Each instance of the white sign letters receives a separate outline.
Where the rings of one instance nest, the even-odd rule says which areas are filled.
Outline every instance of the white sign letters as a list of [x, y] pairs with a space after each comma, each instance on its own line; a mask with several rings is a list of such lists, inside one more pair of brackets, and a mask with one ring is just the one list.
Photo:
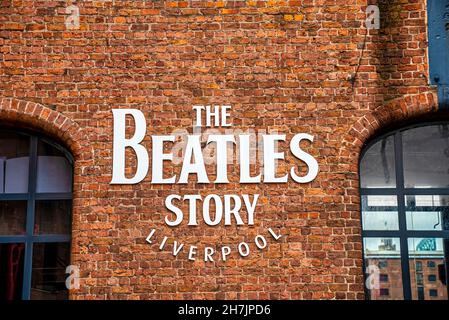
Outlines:
[[[230, 106], [194, 106], [193, 111], [196, 117], [193, 134], [185, 134], [180, 141], [175, 133], [167, 135], [154, 135], [147, 137], [147, 123], [143, 113], [136, 109], [113, 109], [113, 163], [111, 184], [136, 184], [146, 179], [150, 170], [151, 184], [187, 184], [192, 181], [199, 184], [230, 184], [229, 166], [238, 164], [239, 183], [244, 184], [267, 183], [288, 183], [289, 179], [297, 183], [308, 183], [314, 180], [318, 174], [319, 169], [317, 160], [310, 154], [301, 149], [302, 140], [312, 144], [315, 138], [307, 133], [297, 133], [288, 141], [287, 135], [278, 133], [262, 134], [256, 142], [253, 135], [242, 132], [227, 132], [223, 134], [217, 130], [205, 137], [197, 132], [202, 126], [227, 128], [231, 127], [230, 118]], [[203, 196], [197, 194], [183, 195], [172, 194], [166, 197], [165, 206], [168, 211], [164, 220], [167, 226], [176, 227], [185, 222], [187, 226], [198, 226], [201, 221], [207, 226], [254, 225], [256, 208], [260, 195], [210, 194]], [[224, 262], [231, 253], [232, 248], [224, 245], [218, 253], [214, 248], [205, 246], [203, 253], [204, 261], [214, 261], [214, 256], [219, 254]], [[187, 248], [176, 240], [172, 255], [177, 256], [185, 247], [188, 259], [194, 261], [200, 248], [193, 246]], [[281, 175], [279, 163], [285, 160], [290, 155], [307, 167], [303, 170], [299, 165], [293, 165]], [[126, 149], [133, 151], [136, 159], [132, 176], [127, 176]], [[175, 157], [181, 157], [179, 175], [164, 176], [169, 165], [175, 165]], [[268, 246], [267, 238], [263, 235], [256, 235], [253, 244], [260, 251]], [[242, 257], [248, 256], [251, 251], [249, 244], [241, 241], [235, 248]], [[251, 166], [255, 160], [254, 152], [258, 153], [260, 158], [259, 172], [252, 173]], [[276, 242], [282, 237], [269, 227], [268, 233]], [[206, 160], [211, 147], [214, 151], [213, 166]], [[169, 237], [165, 237], [160, 241], [159, 250], [164, 250]], [[289, 145], [289, 153], [278, 149], [280, 142]], [[151, 244], [157, 230], [152, 229], [146, 240]], [[131, 133], [125, 132], [130, 119], [135, 126]], [[189, 208], [187, 215], [180, 208], [184, 202]], [[152, 144], [150, 153], [144, 142]], [[208, 173], [208, 169], [214, 171], [213, 179]]]

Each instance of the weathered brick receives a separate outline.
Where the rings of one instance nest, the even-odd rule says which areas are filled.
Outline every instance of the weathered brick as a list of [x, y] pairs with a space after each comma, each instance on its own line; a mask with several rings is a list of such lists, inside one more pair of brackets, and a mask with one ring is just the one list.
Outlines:
[[[79, 30], [66, 30], [64, 1], [15, 1], [17, 14], [7, 14], [8, 7], [3, 8], [0, 29], [0, 120], [43, 133], [65, 144], [75, 157], [72, 245], [72, 264], [80, 266], [82, 288], [71, 293], [72, 299], [102, 299], [106, 298], [175, 299], [360, 299], [364, 298], [358, 181], [358, 160], [363, 144], [385, 126], [405, 121], [435, 110], [435, 92], [428, 84], [426, 9], [424, 0], [378, 0], [386, 23], [380, 31], [370, 30], [365, 42], [364, 1], [315, 1], [277, 0], [219, 1], [205, 0], [194, 6], [188, 1], [115, 1], [113, 10], [107, 10], [95, 1], [79, 2], [82, 24]], [[307, 149], [319, 160], [320, 173], [312, 184], [300, 186], [293, 183], [261, 185], [199, 185], [192, 182], [183, 187], [152, 185], [146, 180], [138, 185], [110, 185], [112, 156], [112, 108], [139, 108], [149, 119], [148, 133], [169, 134], [174, 129], [191, 128], [192, 106], [199, 104], [224, 104], [233, 106], [231, 116], [235, 129], [275, 130], [289, 134], [305, 132], [315, 135], [315, 143]], [[266, 230], [266, 226], [275, 226], [286, 235], [279, 243], [270, 243], [265, 251], [255, 252], [245, 259], [234, 256], [214, 267], [204, 263], [187, 261], [185, 254], [175, 257], [146, 243], [145, 238], [150, 228], [164, 229], [164, 198], [175, 190], [179, 193], [263, 193], [255, 227], [174, 228], [169, 231], [179, 241], [205, 245], [226, 243], [234, 245]], [[167, 176], [180, 169], [167, 170]]]

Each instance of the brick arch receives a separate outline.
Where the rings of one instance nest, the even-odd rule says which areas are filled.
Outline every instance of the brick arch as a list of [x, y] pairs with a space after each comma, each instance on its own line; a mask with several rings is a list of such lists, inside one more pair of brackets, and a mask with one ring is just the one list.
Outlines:
[[362, 233], [360, 200], [359, 177], [359, 158], [364, 145], [369, 139], [379, 132], [381, 128], [398, 123], [403, 123], [404, 121], [416, 119], [420, 116], [437, 111], [436, 97], [433, 92], [425, 92], [425, 93], [403, 97], [393, 100], [386, 104], [378, 107], [365, 115], [357, 119], [343, 137], [341, 145], [337, 155], [338, 173], [344, 181], [345, 190], [344, 193], [344, 201], [348, 216], [348, 226], [351, 226], [354, 242], [360, 251], [360, 265], [362, 260], [362, 252], [361, 248], [362, 242], [361, 231]]
[[8, 123], [17, 124], [47, 134], [60, 140], [72, 153], [76, 160], [86, 156], [82, 143], [83, 142], [81, 129], [77, 123], [56, 111], [37, 103], [10, 98], [0, 98], [0, 121], [10, 122]]
[[[0, 98], [0, 121], [13, 124], [45, 134], [58, 140], [73, 154], [75, 162], [74, 169], [72, 216], [72, 249], [71, 258], [72, 264], [76, 259], [74, 253], [79, 251], [79, 227], [82, 214], [84, 197], [83, 192], [83, 185], [86, 179], [83, 173], [83, 168], [92, 164], [93, 160], [93, 149], [79, 124], [71, 119], [56, 111], [37, 103], [10, 98]], [[74, 292], [70, 289], [69, 298], [73, 297]]]
[[384, 105], [378, 107], [357, 120], [351, 127], [343, 138], [339, 154], [339, 164], [355, 166], [357, 168], [348, 168], [350, 172], [358, 172], [358, 162], [360, 153], [365, 143], [383, 127], [413, 119], [426, 114], [437, 111], [436, 95], [432, 92], [426, 92], [421, 94], [411, 95], [395, 99]]

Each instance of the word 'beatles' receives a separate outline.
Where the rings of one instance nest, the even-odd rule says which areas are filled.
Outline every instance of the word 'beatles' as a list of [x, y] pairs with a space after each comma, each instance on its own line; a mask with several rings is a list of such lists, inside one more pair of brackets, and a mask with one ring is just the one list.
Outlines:
[[[113, 109], [113, 171], [111, 184], [135, 184], [141, 182], [147, 175], [150, 165], [149, 154], [145, 147], [141, 144], [146, 134], [147, 124], [143, 113], [136, 109]], [[216, 143], [216, 177], [213, 183], [229, 183], [227, 161], [229, 144], [235, 144], [237, 137], [239, 147], [240, 183], [287, 183], [289, 174], [277, 177], [277, 162], [284, 159], [285, 153], [276, 151], [277, 142], [286, 140], [286, 134], [267, 134], [262, 136], [263, 158], [263, 171], [256, 176], [252, 176], [250, 172], [250, 135], [240, 135], [236, 136], [227, 134], [211, 134], [208, 138], [207, 144]], [[164, 162], [173, 161], [173, 153], [164, 153], [164, 145], [168, 143], [174, 143], [176, 138], [174, 135], [151, 135], [152, 147], [151, 184], [187, 184], [190, 175], [196, 175], [198, 183], [205, 184], [210, 183], [203, 157], [200, 135], [187, 135], [187, 141], [183, 156], [183, 162], [179, 176], [164, 177]], [[315, 158], [301, 149], [300, 144], [303, 139], [313, 143], [314, 137], [306, 133], [299, 133], [294, 135], [289, 144], [292, 155], [305, 163], [308, 168], [307, 174], [302, 176], [297, 173], [299, 168], [290, 167], [290, 176], [296, 183], [307, 183], [312, 181], [316, 178], [319, 168]], [[125, 151], [129, 147], [135, 152], [137, 159], [134, 177], [126, 177]], [[126, 138], [126, 117], [131, 115], [135, 124], [134, 135], [130, 138]]]

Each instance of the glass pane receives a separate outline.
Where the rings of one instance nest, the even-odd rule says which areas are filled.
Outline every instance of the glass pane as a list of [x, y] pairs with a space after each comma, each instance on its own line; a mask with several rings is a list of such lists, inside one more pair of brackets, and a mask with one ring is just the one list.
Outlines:
[[22, 243], [14, 243], [12, 244], [0, 244], [0, 300], [21, 300], [22, 296], [23, 272], [24, 265], [25, 245]]
[[70, 212], [71, 208], [71, 200], [46, 200], [44, 201], [36, 201], [36, 211], [34, 233], [37, 234], [70, 234], [71, 218]]
[[404, 172], [405, 186], [409, 188], [449, 187], [449, 129], [448, 125], [434, 125], [412, 129], [403, 132]]
[[372, 195], [368, 196], [362, 196], [362, 222], [364, 230], [399, 230], [398, 214], [397, 201], [397, 196], [385, 196]]
[[390, 136], [379, 141], [369, 148], [369, 149], [364, 155], [360, 164], [360, 176], [362, 188], [392, 188], [396, 186], [396, 178], [395, 165], [394, 136]]
[[33, 247], [33, 266], [32, 273], [31, 296], [31, 300], [57, 300], [68, 299], [68, 291], [65, 284], [66, 279], [69, 275], [65, 273], [66, 268], [70, 263], [70, 243], [35, 243]]
[[369, 300], [403, 300], [402, 272], [400, 250], [400, 242], [399, 238], [364, 238], [364, 252], [366, 279], [366, 286], [368, 293]]
[[406, 207], [407, 229], [412, 230], [449, 230], [449, 195], [416, 195], [414, 196], [406, 196]]
[[21, 135], [14, 133], [4, 132], [0, 132], [0, 193], [27, 193], [28, 191], [29, 152], [30, 146], [29, 148], [30, 141], [29, 137], [25, 135]]
[[440, 238], [408, 238], [410, 266], [412, 297], [415, 300], [448, 300], [447, 278], [448, 268], [449, 240]]
[[26, 225], [27, 201], [0, 201], [0, 235], [16, 235], [25, 234], [26, 230]]
[[55, 147], [43, 141], [39, 141], [38, 146], [37, 182], [36, 188], [36, 192], [41, 193], [70, 193], [72, 190], [72, 167], [70, 163], [63, 152], [59, 150]]

